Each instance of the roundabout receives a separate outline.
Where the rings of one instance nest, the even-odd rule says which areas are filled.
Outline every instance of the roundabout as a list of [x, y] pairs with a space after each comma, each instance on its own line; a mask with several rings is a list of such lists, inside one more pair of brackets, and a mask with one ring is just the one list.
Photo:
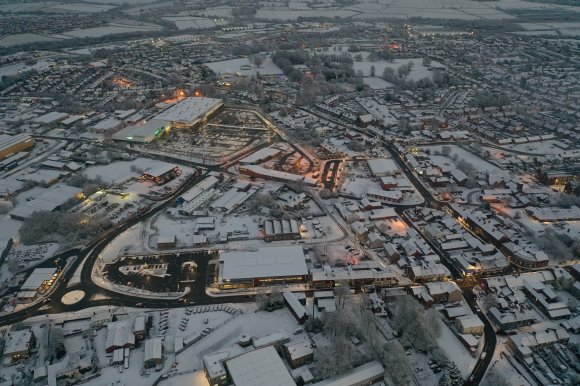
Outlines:
[[74, 290], [67, 293], [62, 297], [61, 302], [65, 305], [70, 305], [75, 304], [82, 300], [85, 296], [85, 292], [81, 290]]

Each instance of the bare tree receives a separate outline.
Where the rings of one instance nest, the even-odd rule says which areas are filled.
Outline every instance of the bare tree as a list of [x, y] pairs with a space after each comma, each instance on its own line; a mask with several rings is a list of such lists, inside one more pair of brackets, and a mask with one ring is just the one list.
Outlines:
[[250, 56], [250, 60], [255, 66], [259, 68], [263, 63], [264, 59], [262, 56], [263, 55], [256, 54]]
[[258, 310], [262, 310], [265, 308], [268, 297], [264, 289], [263, 288], [259, 288], [256, 293], [255, 302], [256, 300], [256, 305]]
[[349, 370], [353, 368], [357, 351], [353, 349], [347, 340], [343, 338], [339, 338], [332, 341], [330, 345], [323, 348], [319, 348], [316, 356], [317, 360], [317, 370], [323, 378], [328, 378], [348, 372]]
[[494, 368], [485, 376], [485, 377], [480, 384], [483, 386], [508, 386], [511, 384], [510, 383], [506, 381], [506, 380], [501, 373]]
[[345, 304], [346, 296], [350, 294], [350, 289], [348, 286], [342, 285], [344, 286], [335, 287], [334, 292], [338, 299], [338, 305], [339, 307], [344, 309]]
[[411, 380], [409, 376], [410, 371], [405, 352], [403, 348], [399, 342], [393, 341], [394, 342], [387, 343], [384, 348], [384, 354], [382, 360], [382, 362], [388, 375], [396, 385], [409, 385]]

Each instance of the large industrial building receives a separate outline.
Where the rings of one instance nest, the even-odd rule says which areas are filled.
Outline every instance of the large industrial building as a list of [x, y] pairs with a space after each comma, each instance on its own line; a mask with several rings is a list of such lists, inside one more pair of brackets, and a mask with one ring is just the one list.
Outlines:
[[247, 288], [265, 285], [305, 282], [308, 277], [305, 255], [301, 246], [281, 246], [277, 247], [261, 248], [255, 251], [229, 251], [220, 253], [219, 266], [218, 284], [221, 289]]
[[316, 186], [317, 180], [313, 178], [307, 177], [300, 175], [265, 168], [261, 166], [255, 165], [246, 165], [238, 167], [241, 174], [245, 174], [252, 177], [257, 177], [269, 180], [288, 183], [289, 182], [296, 182], [294, 183], [302, 182], [309, 186]]
[[143, 178], [150, 181], [157, 183], [161, 183], [169, 181], [175, 177], [180, 174], [180, 168], [176, 165], [167, 163], [163, 163], [163, 165], [144, 172], [143, 174]]
[[35, 142], [28, 134], [19, 134], [11, 136], [4, 134], [0, 134], [0, 161], [3, 160], [11, 155], [30, 148], [34, 146]]
[[300, 229], [297, 221], [293, 219], [271, 219], [269, 220], [265, 220], [263, 228], [265, 241], [293, 240], [300, 239], [301, 237], [300, 233]]
[[372, 175], [376, 177], [391, 176], [397, 175], [401, 173], [401, 172], [395, 161], [391, 159], [370, 159], [366, 161]]
[[137, 143], [149, 143], [153, 141], [170, 127], [170, 122], [163, 120], [155, 119], [147, 120], [134, 125], [128, 126], [116, 133], [112, 136], [113, 140]]
[[226, 364], [232, 382], [237, 386], [274, 385], [283, 386], [292, 386], [296, 385], [291, 376], [283, 361], [273, 346], [270, 345], [263, 348], [258, 349], [228, 360]]
[[223, 105], [223, 100], [213, 98], [197, 97], [184, 98], [183, 100], [167, 108], [156, 115], [153, 119], [167, 121], [171, 123], [171, 128], [192, 128], [199, 123], [204, 121], [211, 115], [219, 110]]
[[173, 129], [180, 129], [193, 128], [198, 124], [207, 120], [210, 116], [218, 111], [224, 105], [221, 99], [198, 97], [190, 97], [182, 100], [164, 109], [149, 119], [124, 128], [113, 135], [112, 138], [117, 141], [146, 144], [151, 142], [168, 130]]

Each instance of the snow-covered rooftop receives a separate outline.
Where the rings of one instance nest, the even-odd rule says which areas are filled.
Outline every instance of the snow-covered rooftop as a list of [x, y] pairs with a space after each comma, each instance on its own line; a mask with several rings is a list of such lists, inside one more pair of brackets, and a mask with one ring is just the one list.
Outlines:
[[237, 386], [252, 386], [259, 385], [282, 386], [295, 386], [295, 383], [280, 357], [273, 346], [267, 346], [236, 357], [226, 362], [233, 383]]
[[301, 247], [297, 246], [281, 246], [277, 247], [261, 248], [256, 251], [233, 251], [223, 252], [220, 257], [220, 262], [223, 281], [234, 281], [255, 278], [295, 276], [300, 276], [308, 274], [304, 253]]
[[204, 115], [222, 105], [223, 101], [220, 99], [200, 97], [190, 97], [185, 99], [161, 112], [155, 116], [155, 120], [162, 120], [174, 122], [174, 123], [193, 124]]

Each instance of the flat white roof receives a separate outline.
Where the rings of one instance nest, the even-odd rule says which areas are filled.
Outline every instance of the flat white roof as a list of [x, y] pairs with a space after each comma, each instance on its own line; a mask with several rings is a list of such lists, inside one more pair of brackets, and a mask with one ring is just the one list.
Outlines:
[[56, 122], [61, 121], [69, 117], [69, 114], [57, 112], [50, 112], [48, 113], [40, 116], [32, 120], [36, 123], [48, 124]]
[[113, 134], [113, 139], [118, 140], [141, 142], [149, 142], [153, 140], [158, 132], [165, 129], [169, 125], [170, 121], [155, 119], [140, 122], [134, 125], [128, 126]]
[[220, 257], [222, 268], [221, 276], [224, 281], [231, 280], [233, 281], [256, 278], [296, 276], [307, 275], [308, 271], [305, 260], [305, 256], [302, 247], [298, 246], [280, 246], [276, 247], [261, 248], [256, 251], [233, 251], [223, 252]]
[[22, 352], [28, 350], [30, 341], [32, 336], [32, 331], [29, 329], [25, 329], [23, 330], [11, 331], [7, 333], [6, 346], [4, 350], [4, 355], [9, 354], [13, 354]]
[[381, 364], [376, 361], [370, 362], [355, 368], [346, 374], [334, 377], [314, 384], [316, 386], [348, 386], [368, 384], [371, 381], [384, 375], [385, 371]]
[[34, 199], [30, 201], [24, 201], [16, 206], [11, 212], [11, 215], [24, 218], [28, 218], [33, 213], [37, 211], [52, 211], [56, 208], [64, 203], [71, 198], [82, 192], [82, 189], [65, 185], [56, 185], [51, 187]]
[[259, 163], [268, 158], [274, 157], [282, 151], [276, 148], [270, 147], [266, 147], [255, 152], [240, 160], [239, 162], [242, 164], [252, 164]]
[[208, 112], [220, 106], [223, 102], [221, 99], [198, 97], [189, 97], [173, 105], [156, 115], [154, 119], [189, 124], [193, 123]]
[[275, 178], [280, 180], [289, 181], [301, 181], [305, 179], [305, 177], [301, 175], [274, 170], [255, 165], [245, 165], [240, 167], [258, 175], [268, 178]]
[[56, 271], [56, 268], [36, 268], [32, 273], [26, 280], [23, 284], [20, 289], [23, 290], [37, 290], [41, 286], [43, 282], [51, 279], [53, 275]]
[[373, 175], [378, 175], [393, 174], [399, 171], [399, 168], [395, 161], [391, 159], [377, 158], [379, 159], [371, 159], [367, 160], [368, 167]]
[[145, 341], [144, 356], [144, 361], [155, 359], [162, 359], [162, 342], [161, 338], [154, 338]]
[[[197, 197], [205, 191], [215, 186], [219, 181], [217, 177], [213, 176], [209, 176], [203, 180], [191, 189], [184, 193], [181, 197], [184, 201], [189, 202]], [[199, 223], [199, 218], [198, 221]]]
[[154, 177], [159, 177], [174, 170], [177, 166], [178, 165], [174, 164], [164, 162], [158, 166], [155, 167], [145, 171], [144, 174], [150, 175]]
[[279, 386], [294, 386], [296, 385], [280, 357], [272, 345], [252, 351], [227, 361], [226, 364], [233, 382], [237, 386], [254, 386], [258, 385]]

